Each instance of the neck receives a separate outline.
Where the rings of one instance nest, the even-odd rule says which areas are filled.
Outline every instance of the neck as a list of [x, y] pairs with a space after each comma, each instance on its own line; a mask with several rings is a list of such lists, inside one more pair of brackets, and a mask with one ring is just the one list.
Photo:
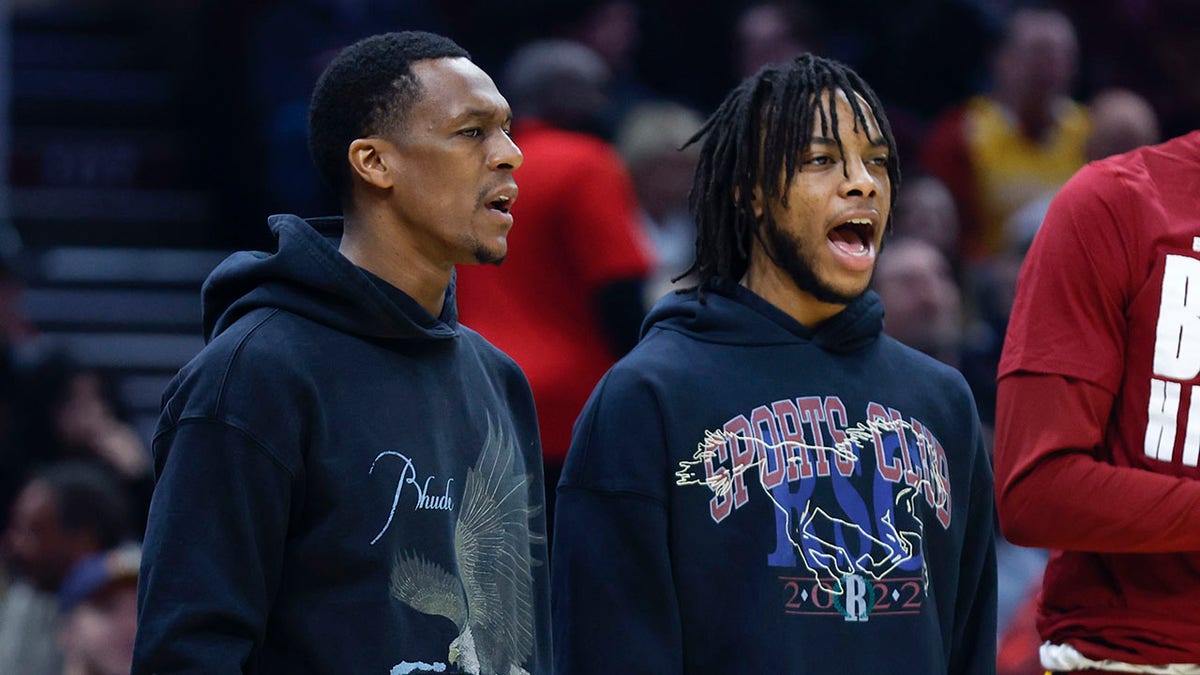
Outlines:
[[1035, 141], [1041, 142], [1053, 126], [1055, 121], [1055, 103], [1053, 99], [1040, 106], [1028, 105], [1021, 105], [1021, 99], [1016, 96], [1002, 96], [997, 99], [1014, 117], [1021, 131], [1026, 137]]
[[408, 294], [434, 317], [441, 316], [446, 291], [454, 269], [450, 264], [439, 264], [422, 255], [403, 234], [404, 230], [400, 225], [380, 218], [347, 213], [339, 251], [355, 265], [372, 273]]
[[792, 278], [768, 259], [757, 245], [752, 252], [750, 264], [741, 284], [787, 314], [810, 330], [815, 329], [822, 323], [846, 309], [846, 305], [819, 301], [810, 294], [798, 288]]

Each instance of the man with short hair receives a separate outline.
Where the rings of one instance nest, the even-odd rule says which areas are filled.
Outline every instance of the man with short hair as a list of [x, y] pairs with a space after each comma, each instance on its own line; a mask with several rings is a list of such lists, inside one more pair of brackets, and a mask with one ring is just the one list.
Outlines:
[[556, 673], [985, 673], [995, 670], [995, 573], [990, 469], [970, 392], [959, 373], [881, 334], [883, 311], [877, 296], [867, 290], [894, 200], [899, 171], [894, 141], [877, 97], [855, 73], [837, 62], [805, 54], [787, 65], [765, 68], [734, 90], [696, 136], [704, 139], [691, 198], [699, 233], [694, 267], [701, 287], [663, 299], [648, 317], [640, 344], [605, 376], [580, 417], [560, 487], [554, 557], [555, 669]]
[[62, 656], [55, 637], [59, 614], [57, 593], [73, 567], [86, 556], [116, 546], [128, 534], [129, 504], [115, 478], [108, 470], [96, 464], [79, 460], [48, 465], [32, 476], [19, 492], [2, 539], [3, 558], [16, 580], [0, 596], [0, 673], [21, 673], [31, 675], [58, 674], [62, 667]]
[[342, 199], [344, 218], [307, 221], [288, 215], [271, 217], [278, 253], [237, 253], [215, 269], [203, 288], [206, 347], [170, 384], [153, 446], [158, 481], [146, 537], [134, 672], [546, 673], [549, 668], [548, 586], [539, 445], [532, 397], [526, 380], [512, 361], [456, 320], [454, 265], [497, 262], [505, 257], [521, 152], [509, 137], [510, 108], [491, 80], [454, 41], [427, 33], [407, 32], [370, 37], [341, 51], [319, 79], [310, 107], [310, 144], [318, 169]]

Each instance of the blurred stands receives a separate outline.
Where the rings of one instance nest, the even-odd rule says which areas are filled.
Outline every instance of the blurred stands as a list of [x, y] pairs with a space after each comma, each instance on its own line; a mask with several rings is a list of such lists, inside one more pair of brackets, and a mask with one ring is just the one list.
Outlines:
[[[432, 29], [455, 37], [495, 76], [512, 53], [535, 38], [576, 38], [600, 50], [616, 77], [618, 102], [592, 130], [612, 131], [638, 100], [664, 98], [708, 112], [734, 84], [755, 53], [775, 58], [806, 45], [853, 65], [876, 88], [888, 110], [907, 171], [896, 212], [895, 233], [930, 240], [948, 260], [961, 301], [963, 351], [958, 364], [974, 387], [985, 425], [992, 420], [995, 369], [1020, 259], [1053, 190], [1048, 189], [1007, 222], [1006, 249], [979, 265], [959, 254], [969, 213], [957, 213], [945, 186], [921, 170], [918, 159], [937, 119], [975, 94], [998, 91], [997, 73], [989, 56], [1014, 8], [1032, 5], [1062, 12], [1079, 33], [1079, 68], [1053, 94], [1094, 104], [1093, 137], [1113, 144], [1130, 106], [1105, 116], [1105, 104], [1130, 100], [1094, 95], [1123, 87], [1148, 100], [1164, 137], [1195, 128], [1200, 108], [1200, 42], [1194, 38], [1200, 6], [1195, 0], [1053, 0], [1039, 4], [994, 0], [908, 0], [894, 4], [860, 0], [606, 0], [493, 2], [424, 0], [390, 3], [368, 0], [9, 0], [8, 61], [0, 53], [0, 78], [12, 75], [7, 133], [9, 195], [0, 194], [0, 336], [27, 352], [64, 347], [77, 362], [113, 378], [140, 435], [148, 442], [156, 420], [161, 392], [174, 372], [201, 347], [199, 286], [227, 249], [271, 247], [264, 216], [277, 209], [324, 216], [329, 199], [320, 195], [302, 143], [306, 101], [317, 73], [337, 48], [369, 33], [410, 28]], [[1025, 566], [1001, 559], [1002, 591], [1037, 589]], [[1029, 75], [1014, 78], [1020, 92], [1056, 70], [1033, 58]], [[535, 202], [527, 161], [520, 209]], [[642, 208], [664, 220], [672, 214], [641, 195]], [[1029, 606], [1012, 612], [1018, 629], [1029, 620]], [[518, 116], [528, 113], [502, 84]], [[524, 249], [514, 237], [509, 267]], [[902, 310], [889, 307], [892, 329]], [[1029, 657], [1029, 644], [1008, 653]]]
[[27, 285], [23, 307], [44, 341], [63, 348], [82, 365], [115, 376], [121, 397], [133, 414], [134, 425], [148, 442], [156, 420], [162, 391], [175, 372], [201, 348], [199, 288], [206, 275], [228, 254], [209, 250], [57, 247], [26, 253], [21, 271]]
[[153, 28], [135, 14], [53, 10], [17, 15], [12, 18], [11, 213], [25, 245], [32, 248], [61, 244], [123, 246], [201, 246], [209, 244], [207, 223], [213, 221], [213, 197], [190, 172], [188, 132], [178, 110], [180, 80], [163, 59], [151, 56], [144, 34]]
[[18, 348], [18, 353], [61, 347], [82, 365], [113, 376], [141, 437], [148, 442], [157, 416], [161, 392], [172, 374], [201, 348], [199, 285], [224, 254], [205, 250], [217, 240], [217, 196], [197, 163], [193, 123], [184, 108], [186, 80], [179, 65], [187, 56], [163, 54], [154, 32], [162, 29], [154, 14], [120, 3], [58, 3], [20, 9], [11, 17], [11, 219], [19, 238], [0, 236], [0, 254], [11, 261], [25, 287], [20, 304], [39, 338]]

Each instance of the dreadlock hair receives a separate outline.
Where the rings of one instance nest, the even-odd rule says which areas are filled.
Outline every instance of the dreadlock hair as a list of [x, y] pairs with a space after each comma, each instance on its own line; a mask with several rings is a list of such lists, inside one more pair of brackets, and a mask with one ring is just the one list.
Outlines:
[[[806, 53], [786, 64], [766, 66], [739, 84], [684, 147], [704, 139], [689, 196], [689, 208], [697, 226], [696, 261], [679, 278], [695, 273], [699, 281], [702, 300], [705, 284], [716, 277], [721, 285], [736, 285], [748, 270], [752, 238], [759, 237], [762, 224], [773, 225], [771, 203], [787, 204], [787, 190], [813, 137], [814, 119], [818, 120], [822, 137], [833, 137], [842, 152], [834, 94], [839, 90], [845, 92], [854, 116], [854, 129], [866, 132], [868, 111], [874, 118], [889, 148], [887, 171], [891, 186], [891, 201], [894, 206], [900, 175], [896, 144], [881, 103], [867, 83], [844, 63]], [[762, 220], [755, 216], [752, 201], [757, 187], [764, 203]], [[829, 94], [828, 104], [822, 103], [825, 92]], [[868, 105], [862, 108], [857, 93]]]
[[420, 84], [410, 69], [414, 62], [428, 59], [470, 57], [469, 53], [449, 38], [423, 31], [404, 31], [371, 36], [346, 47], [332, 61], [319, 78], [311, 99], [308, 119], [310, 152], [323, 181], [341, 198], [347, 197], [350, 185], [350, 169], [346, 157], [349, 144], [355, 139], [397, 130], [420, 91]]

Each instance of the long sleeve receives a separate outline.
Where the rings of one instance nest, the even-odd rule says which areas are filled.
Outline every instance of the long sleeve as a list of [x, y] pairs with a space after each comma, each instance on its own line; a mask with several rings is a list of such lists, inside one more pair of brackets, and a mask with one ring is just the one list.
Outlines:
[[667, 546], [667, 520], [663, 506], [641, 495], [598, 492], [582, 488], [564, 487], [560, 491], [557, 509], [552, 582], [552, 615], [554, 619], [554, 673], [580, 675], [591, 673], [661, 673], [665, 675], [682, 672], [681, 633]]
[[974, 425], [974, 468], [969, 489], [969, 520], [963, 545], [958, 590], [955, 606], [954, 634], [949, 662], [949, 673], [972, 674], [994, 672], [996, 659], [997, 570], [996, 566], [993, 485], [993, 477], [984, 446], [980, 425], [977, 420]]
[[1019, 545], [1060, 549], [1120, 553], [1155, 553], [1200, 550], [1200, 481], [1114, 465], [1102, 459], [1104, 433], [1114, 401], [1113, 395], [1099, 386], [1069, 377], [1021, 372], [1001, 378], [998, 391], [996, 442], [996, 493], [1001, 526], [1007, 539]]
[[291, 504], [292, 476], [265, 446], [245, 432], [226, 423], [205, 419], [182, 422], [160, 435], [155, 444], [157, 483], [149, 514], [143, 566], [139, 582], [138, 623], [133, 674], [166, 673], [232, 673], [247, 670], [256, 647], [262, 643], [270, 607], [279, 582]]
[[653, 673], [667, 675], [682, 672], [682, 637], [669, 548], [668, 514], [665, 499], [666, 474], [661, 424], [653, 396], [643, 387], [621, 385], [621, 376], [610, 373], [592, 398], [579, 421], [559, 491], [553, 547], [552, 612], [554, 619], [554, 673], [584, 675], [591, 673]]

